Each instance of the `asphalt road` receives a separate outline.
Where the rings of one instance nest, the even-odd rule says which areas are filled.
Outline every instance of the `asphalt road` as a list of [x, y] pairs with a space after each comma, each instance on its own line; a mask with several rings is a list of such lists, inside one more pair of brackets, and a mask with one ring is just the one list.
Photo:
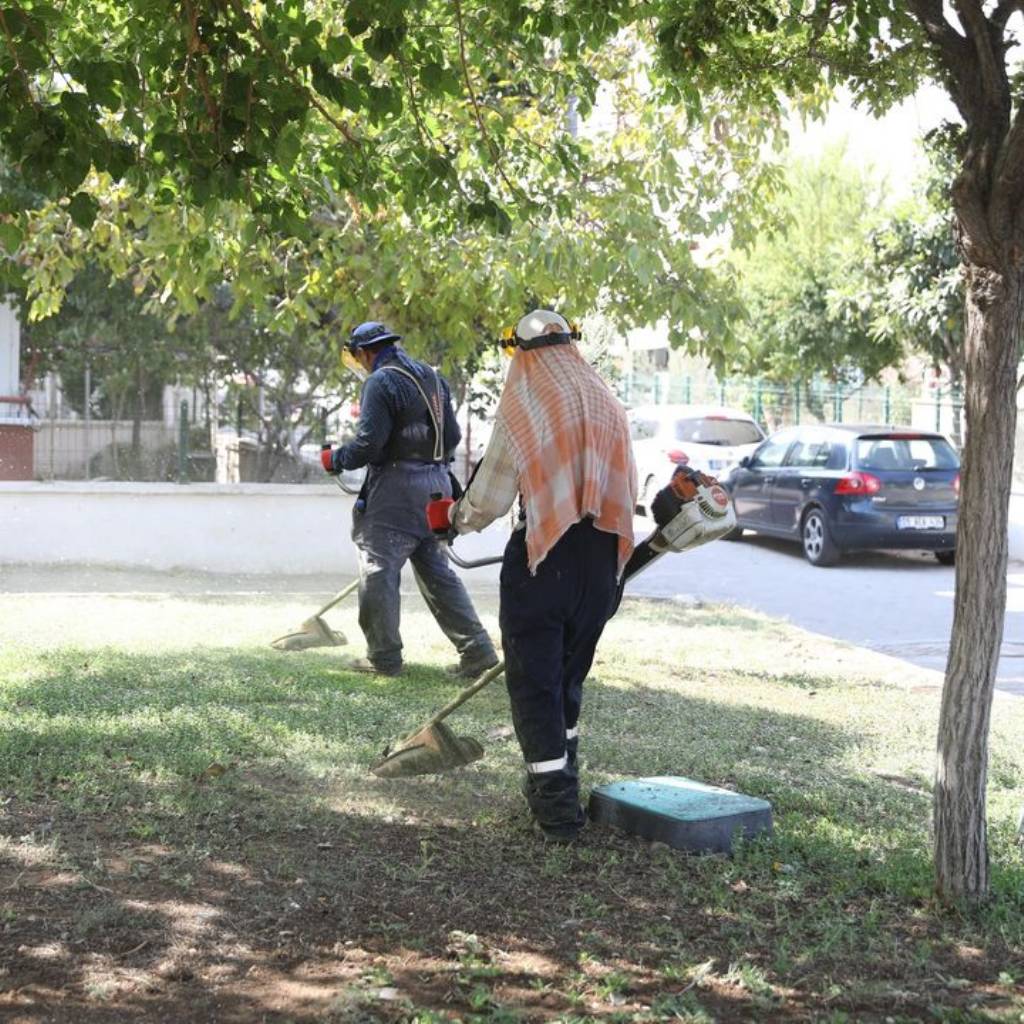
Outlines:
[[[919, 552], [875, 552], [846, 555], [836, 568], [815, 568], [805, 561], [798, 545], [747, 533], [740, 542], [715, 542], [678, 557], [665, 556], [628, 586], [627, 593], [644, 596], [736, 604], [787, 620], [804, 629], [863, 646], [944, 672], [953, 612], [955, 569], [938, 565], [932, 555]], [[1012, 563], [1007, 577], [1008, 589], [1002, 653], [997, 679], [998, 689], [1024, 697], [1024, 564]]]

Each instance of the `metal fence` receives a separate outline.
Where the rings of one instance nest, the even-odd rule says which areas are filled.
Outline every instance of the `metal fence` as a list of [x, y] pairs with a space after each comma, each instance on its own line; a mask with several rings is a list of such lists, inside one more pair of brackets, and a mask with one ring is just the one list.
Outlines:
[[[118, 476], [117, 463], [118, 454], [123, 459], [132, 442], [133, 426], [131, 421], [43, 419], [35, 424], [33, 452], [33, 474], [36, 479], [47, 480]], [[143, 465], [134, 469], [133, 477], [148, 479], [163, 479], [167, 475], [161, 464], [174, 459], [177, 432], [175, 428], [158, 421], [141, 421], [139, 428]]]
[[693, 404], [725, 406], [745, 411], [770, 431], [792, 425], [821, 422], [904, 425], [936, 430], [956, 438], [962, 435], [962, 396], [948, 388], [918, 389], [902, 386], [842, 387], [819, 381], [782, 385], [744, 378], [699, 379], [662, 373], [628, 375], [619, 382], [620, 396], [629, 407], [651, 404]]

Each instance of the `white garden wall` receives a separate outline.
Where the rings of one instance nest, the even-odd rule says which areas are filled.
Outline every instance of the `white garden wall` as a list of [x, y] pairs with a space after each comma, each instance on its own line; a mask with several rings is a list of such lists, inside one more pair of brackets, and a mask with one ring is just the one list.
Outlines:
[[[111, 567], [263, 574], [357, 573], [356, 553], [349, 534], [353, 499], [334, 485], [194, 484], [190, 485], [95, 482], [0, 482], [0, 564], [76, 564]], [[465, 560], [501, 553], [509, 528], [502, 520], [482, 533], [459, 538], [455, 549]], [[1013, 494], [1010, 507], [1009, 547], [1011, 560], [1024, 561], [1024, 493]], [[498, 567], [472, 570], [474, 582], [497, 581]]]
[[[188, 570], [221, 573], [356, 574], [356, 553], [349, 534], [353, 499], [334, 485], [194, 484], [189, 485], [103, 482], [0, 483], [0, 564], [45, 564], [64, 563], [111, 567]], [[466, 559], [501, 553], [508, 528], [503, 521], [480, 533], [458, 539], [456, 551]], [[474, 581], [497, 581], [497, 566], [473, 570]]]

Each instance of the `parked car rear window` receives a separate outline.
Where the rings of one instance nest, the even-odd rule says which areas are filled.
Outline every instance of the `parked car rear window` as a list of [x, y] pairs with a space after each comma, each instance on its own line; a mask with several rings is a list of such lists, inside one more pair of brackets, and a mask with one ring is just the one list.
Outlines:
[[916, 471], [934, 469], [947, 469], [954, 470], [959, 467], [959, 459], [954, 449], [942, 437], [926, 437], [874, 436], [858, 438], [856, 442], [856, 461], [860, 468], [877, 471], [892, 470]]
[[727, 446], [753, 444], [762, 440], [763, 436], [757, 426], [751, 421], [721, 418], [696, 417], [676, 420], [674, 438], [679, 441]]

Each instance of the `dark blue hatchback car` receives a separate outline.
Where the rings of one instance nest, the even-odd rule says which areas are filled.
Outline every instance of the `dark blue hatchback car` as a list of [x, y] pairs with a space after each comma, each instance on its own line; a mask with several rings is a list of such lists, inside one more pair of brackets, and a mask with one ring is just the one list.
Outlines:
[[940, 564], [954, 563], [959, 493], [959, 457], [942, 434], [891, 426], [832, 425], [794, 426], [771, 435], [722, 482], [732, 495], [738, 524], [730, 539], [738, 539], [746, 529], [800, 541], [807, 560], [818, 567], [835, 564], [843, 551], [866, 549], [920, 549], [933, 551]]

